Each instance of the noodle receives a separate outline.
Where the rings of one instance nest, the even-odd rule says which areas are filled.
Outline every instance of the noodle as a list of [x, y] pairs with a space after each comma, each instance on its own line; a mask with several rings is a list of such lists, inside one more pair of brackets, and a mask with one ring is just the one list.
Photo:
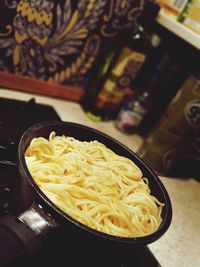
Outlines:
[[142, 173], [138, 166], [129, 159], [118, 155], [101, 143], [97, 141], [83, 142], [71, 137], [64, 136], [56, 136], [55, 132], [51, 132], [48, 140], [42, 137], [34, 138], [27, 149], [25, 159], [29, 170], [33, 178], [45, 195], [59, 208], [75, 219], [92, 228], [109, 234], [126, 237], [139, 237], [148, 235], [154, 232], [159, 226], [162, 220], [161, 215], [163, 204], [150, 194], [150, 189], [148, 185], [148, 179], [142, 177]]

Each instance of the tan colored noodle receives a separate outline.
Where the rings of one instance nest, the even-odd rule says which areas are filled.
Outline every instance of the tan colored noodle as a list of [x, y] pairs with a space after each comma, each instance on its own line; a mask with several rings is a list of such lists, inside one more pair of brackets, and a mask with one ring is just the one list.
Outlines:
[[42, 137], [36, 138], [32, 140], [26, 152], [25, 158], [29, 170], [33, 178], [44, 193], [55, 205], [72, 217], [84, 224], [92, 228], [109, 234], [126, 237], [139, 237], [148, 235], [154, 232], [159, 226], [162, 220], [161, 215], [163, 204], [150, 194], [147, 178], [142, 178], [142, 172], [132, 161], [127, 158], [118, 155], [101, 143], [97, 141], [83, 142], [67, 136], [56, 136], [55, 132], [51, 132], [48, 140]]

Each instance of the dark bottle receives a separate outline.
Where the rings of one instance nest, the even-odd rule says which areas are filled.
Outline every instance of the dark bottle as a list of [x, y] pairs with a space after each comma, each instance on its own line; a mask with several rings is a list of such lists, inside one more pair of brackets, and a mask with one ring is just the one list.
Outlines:
[[99, 71], [90, 91], [83, 101], [83, 108], [90, 118], [98, 120], [107, 120], [114, 119], [119, 111], [120, 106], [123, 101], [125, 96], [131, 89], [131, 84], [141, 69], [144, 63], [152, 52], [160, 43], [160, 39], [156, 34], [152, 34], [151, 30], [151, 26], [159, 10], [159, 6], [152, 2], [147, 2], [145, 7], [135, 20], [135, 25], [134, 30], [125, 31], [124, 33], [120, 35], [121, 45], [116, 48], [114, 43], [112, 49], [105, 57], [105, 59], [101, 65]]
[[144, 80], [134, 84], [135, 88], [133, 96], [127, 98], [122, 107], [115, 121], [115, 126], [120, 130], [128, 134], [132, 134], [138, 131], [141, 125], [145, 118], [151, 110], [155, 102], [160, 100], [156, 99], [156, 95], [159, 89], [159, 84], [162, 79], [165, 72], [167, 68], [171, 61], [171, 56], [166, 53], [160, 61], [156, 66], [152, 72], [150, 72], [148, 76], [144, 77]]
[[170, 102], [176, 94], [180, 87], [183, 82], [187, 76], [187, 74], [186, 70], [184, 70], [180, 64], [174, 61], [173, 54], [168, 65], [163, 73], [162, 77], [163, 78], [158, 81], [157, 87], [152, 94], [151, 98], [152, 103], [148, 113], [147, 113], [142, 121], [139, 126], [137, 132], [141, 135], [145, 137], [146, 136], [150, 133], [154, 126], [160, 118], [164, 113], [166, 109]]

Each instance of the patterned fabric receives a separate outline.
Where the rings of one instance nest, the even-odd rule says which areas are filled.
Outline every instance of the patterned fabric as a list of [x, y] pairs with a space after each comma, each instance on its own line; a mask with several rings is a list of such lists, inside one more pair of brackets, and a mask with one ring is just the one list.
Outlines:
[[143, 0], [59, 0], [55, 1], [51, 0], [0, 0], [0, 70], [44, 80], [50, 80], [59, 83], [78, 86], [86, 88], [98, 64], [100, 56], [108, 43], [116, 37], [123, 28], [133, 26], [133, 19], [143, 6]]

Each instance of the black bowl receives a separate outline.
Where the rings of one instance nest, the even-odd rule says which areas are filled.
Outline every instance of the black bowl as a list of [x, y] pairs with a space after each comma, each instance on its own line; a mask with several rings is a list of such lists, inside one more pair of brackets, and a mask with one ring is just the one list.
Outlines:
[[[94, 237], [94, 239], [104, 239], [106, 242], [111, 241], [115, 243], [139, 245], [147, 245], [159, 239], [166, 231], [171, 223], [172, 215], [172, 208], [169, 196], [165, 188], [160, 180], [154, 172], [131, 150], [113, 138], [101, 132], [89, 127], [75, 123], [58, 121], [47, 121], [35, 125], [29, 128], [22, 136], [19, 144], [18, 153], [18, 166], [22, 180], [25, 185], [21, 193], [26, 193], [26, 204], [30, 206], [35, 199], [43, 206], [45, 206], [45, 210], [52, 215], [55, 220], [66, 228], [70, 230], [70, 236], [74, 234], [78, 231], [79, 235]], [[161, 216], [162, 218], [162, 222], [157, 231], [147, 236], [132, 238], [121, 237], [107, 234], [92, 229], [72, 218], [54, 205], [44, 194], [39, 188], [29, 173], [25, 160], [25, 152], [30, 143], [33, 138], [40, 137], [48, 138], [51, 131], [55, 131], [58, 136], [64, 134], [75, 138], [81, 141], [86, 141], [97, 140], [105, 145], [119, 155], [129, 158], [131, 160], [141, 169], [143, 176], [148, 178], [151, 192], [160, 202], [164, 203], [164, 205]]]

